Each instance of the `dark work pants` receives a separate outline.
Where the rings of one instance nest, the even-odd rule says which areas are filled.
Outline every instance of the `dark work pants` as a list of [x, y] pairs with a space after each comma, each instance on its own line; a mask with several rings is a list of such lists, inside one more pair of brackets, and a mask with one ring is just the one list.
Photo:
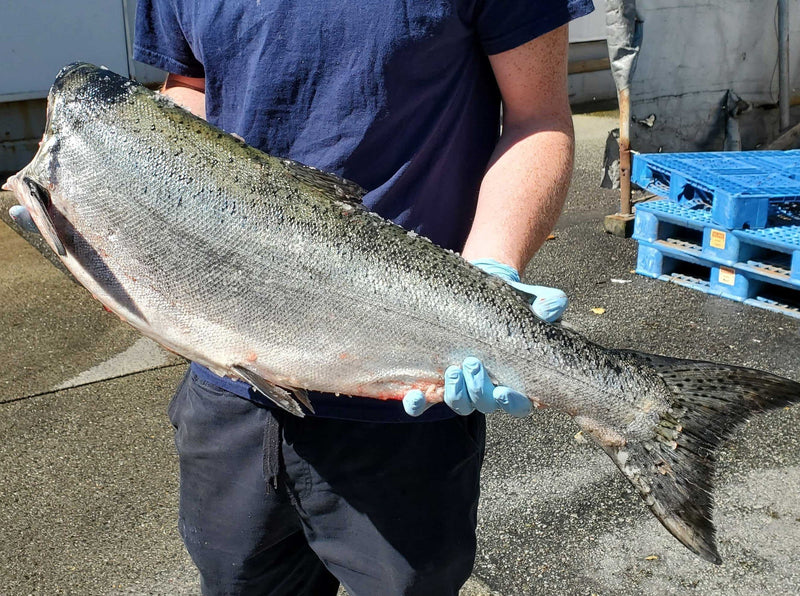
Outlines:
[[[340, 581], [352, 596], [430, 595], [435, 596], [455, 595], [470, 574], [474, 562], [476, 518], [480, 470], [484, 451], [485, 418], [479, 414], [440, 421], [385, 424], [296, 417], [259, 406], [199, 379], [189, 371], [168, 408], [175, 429], [181, 476], [179, 529], [189, 553], [200, 571], [203, 594], [314, 596], [335, 595]], [[281, 463], [276, 487], [265, 478], [265, 428], [280, 428], [277, 444]]]

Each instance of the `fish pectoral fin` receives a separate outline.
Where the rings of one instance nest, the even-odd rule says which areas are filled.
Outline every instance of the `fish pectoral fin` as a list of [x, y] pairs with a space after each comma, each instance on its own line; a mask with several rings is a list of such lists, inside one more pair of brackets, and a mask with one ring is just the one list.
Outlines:
[[310, 413], [314, 413], [314, 409], [310, 401], [306, 390], [299, 388], [291, 388], [287, 389], [276, 385], [268, 381], [256, 373], [243, 366], [237, 365], [233, 365], [233, 370], [243, 379], [281, 408], [294, 415], [301, 417], [306, 415], [301, 406], [305, 406]]
[[362, 198], [367, 192], [354, 182], [292, 160], [284, 159], [280, 161], [292, 177], [301, 182], [322, 191], [331, 196], [332, 199], [341, 200], [360, 205]]
[[32, 210], [36, 212], [31, 216], [38, 216], [38, 221], [34, 218], [37, 227], [42, 235], [51, 245], [57, 254], [62, 257], [66, 257], [67, 254], [65, 248], [58, 235], [56, 229], [47, 209], [50, 204], [50, 197], [48, 192], [37, 183], [25, 175], [23, 181], [34, 199], [32, 203]]

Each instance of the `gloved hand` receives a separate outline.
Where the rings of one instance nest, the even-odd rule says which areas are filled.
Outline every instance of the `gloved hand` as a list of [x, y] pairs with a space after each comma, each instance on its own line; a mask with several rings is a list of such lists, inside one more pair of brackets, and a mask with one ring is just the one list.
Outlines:
[[39, 231], [32, 219], [30, 214], [24, 206], [18, 205], [14, 205], [9, 210], [9, 214], [18, 226], [24, 230], [35, 233], [39, 233]]
[[567, 295], [559, 289], [542, 286], [525, 284], [521, 283], [519, 273], [512, 267], [492, 259], [479, 259], [471, 262], [472, 264], [491, 274], [501, 278], [517, 290], [528, 296], [533, 312], [541, 319], [549, 323], [555, 322], [561, 317], [567, 306]]
[[[507, 387], [493, 385], [481, 361], [473, 357], [468, 357], [463, 362], [461, 368], [452, 365], [445, 372], [444, 402], [459, 415], [467, 415], [476, 410], [486, 413], [501, 409], [515, 417], [524, 417], [532, 410], [532, 403], [526, 396]], [[418, 416], [433, 405], [426, 402], [423, 393], [419, 390], [415, 389], [408, 392], [403, 399], [403, 405], [406, 413], [412, 416]]]
[[[493, 385], [482, 363], [476, 357], [463, 360], [462, 367], [452, 366], [445, 371], [444, 402], [459, 415], [467, 415], [476, 410], [486, 413], [501, 409], [513, 416], [524, 417], [531, 411], [532, 403], [526, 396], [507, 387]], [[487, 272], [502, 278], [516, 289], [530, 296], [531, 308], [536, 315], [548, 322], [554, 322], [560, 317], [567, 305], [567, 297], [563, 291], [553, 288], [521, 284], [518, 272], [514, 268], [491, 259], [482, 259], [471, 262]], [[410, 390], [403, 399], [404, 410], [411, 416], [419, 416], [432, 405], [426, 402], [423, 393], [418, 390]]]

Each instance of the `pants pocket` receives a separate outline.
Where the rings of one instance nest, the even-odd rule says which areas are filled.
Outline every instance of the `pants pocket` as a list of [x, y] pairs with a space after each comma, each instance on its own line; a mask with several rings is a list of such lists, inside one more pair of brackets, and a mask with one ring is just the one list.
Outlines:
[[183, 378], [176, 389], [176, 390], [169, 402], [167, 409], [167, 414], [171, 424], [175, 428], [177, 428], [177, 418], [178, 402], [183, 394], [185, 393], [185, 387], [188, 381], [191, 371], [188, 369]]

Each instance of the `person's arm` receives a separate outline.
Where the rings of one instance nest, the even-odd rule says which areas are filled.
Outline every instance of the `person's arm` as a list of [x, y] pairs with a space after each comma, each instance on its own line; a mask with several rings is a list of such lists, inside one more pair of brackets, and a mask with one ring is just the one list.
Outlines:
[[461, 256], [468, 260], [490, 258], [509, 265], [521, 273], [551, 231], [561, 211], [571, 177], [573, 164], [574, 138], [567, 86], [567, 63], [568, 27], [563, 26], [519, 47], [489, 57], [501, 93], [503, 105], [503, 124], [502, 133], [481, 186], [474, 220]]
[[[544, 242], [560, 214], [572, 174], [574, 145], [574, 136], [567, 87], [568, 26], [563, 26], [516, 48], [489, 57], [501, 93], [503, 105], [503, 129], [481, 186], [474, 220], [461, 256], [487, 271], [500, 276], [516, 287], [520, 287], [518, 275]], [[445, 373], [445, 402], [457, 413], [466, 415], [476, 410], [487, 413], [499, 408], [515, 416], [524, 416], [531, 410], [531, 402], [527, 397], [507, 387], [494, 387], [481, 362], [474, 358], [467, 358], [460, 367], [451, 365]], [[430, 406], [421, 393], [411, 390], [403, 401], [407, 413], [417, 417]], [[522, 286], [533, 295], [545, 291], [564, 295], [559, 290], [537, 286]], [[559, 315], [567, 303], [564, 297], [557, 299]]]
[[164, 95], [169, 97], [178, 104], [185, 108], [197, 116], [205, 119], [205, 82], [204, 78], [200, 78], [188, 77], [169, 73], [160, 91]]

